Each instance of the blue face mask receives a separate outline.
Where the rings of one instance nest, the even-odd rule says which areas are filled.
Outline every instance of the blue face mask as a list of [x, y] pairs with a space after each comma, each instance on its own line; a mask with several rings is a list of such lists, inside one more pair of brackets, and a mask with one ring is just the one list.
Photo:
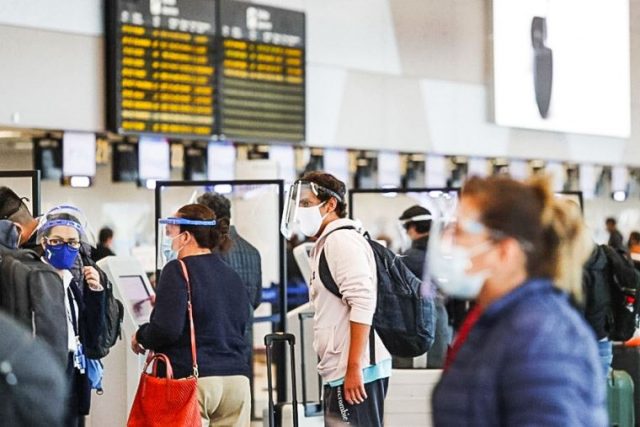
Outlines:
[[63, 244], [54, 246], [46, 244], [45, 247], [45, 256], [46, 258], [52, 266], [59, 270], [69, 270], [74, 264], [79, 252], [79, 248], [72, 248], [67, 244]]
[[173, 237], [165, 236], [162, 242], [162, 251], [166, 264], [170, 261], [178, 258], [178, 251], [172, 249], [173, 240], [178, 237], [181, 233]]

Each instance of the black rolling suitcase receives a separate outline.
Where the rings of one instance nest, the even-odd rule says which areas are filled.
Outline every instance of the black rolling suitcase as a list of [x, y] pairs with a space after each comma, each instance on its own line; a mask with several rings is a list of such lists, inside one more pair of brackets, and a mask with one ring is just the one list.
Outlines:
[[[291, 416], [294, 427], [299, 427], [297, 395], [295, 353], [294, 349], [295, 343], [295, 335], [287, 333], [276, 333], [266, 335], [264, 338], [266, 348], [269, 403], [268, 409], [269, 427], [284, 426], [284, 418]], [[289, 344], [290, 352], [290, 369], [292, 377], [292, 403], [280, 403], [274, 406], [273, 399], [273, 391], [272, 370], [271, 370], [273, 355], [273, 345], [280, 342]], [[291, 412], [289, 416], [289, 408]]]
[[636, 425], [638, 425], [640, 410], [640, 347], [636, 346], [632, 347], [626, 347], [623, 345], [613, 345], [613, 359], [612, 366], [614, 370], [622, 370], [627, 372], [631, 377], [635, 385], [633, 393], [634, 395], [634, 410], [636, 418]]

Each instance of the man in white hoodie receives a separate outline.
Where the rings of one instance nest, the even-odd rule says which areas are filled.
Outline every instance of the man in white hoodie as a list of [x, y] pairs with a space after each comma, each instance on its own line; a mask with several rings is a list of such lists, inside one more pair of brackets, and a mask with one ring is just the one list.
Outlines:
[[[310, 298], [315, 309], [314, 348], [320, 358], [318, 370], [325, 384], [323, 396], [326, 426], [336, 426], [348, 424], [358, 426], [382, 426], [384, 401], [391, 372], [391, 356], [377, 335], [370, 332], [377, 299], [377, 282], [376, 265], [372, 249], [359, 231], [356, 222], [346, 218], [346, 185], [328, 173], [310, 172], [293, 185], [285, 218], [285, 230], [288, 222], [297, 225], [306, 236], [318, 238], [312, 253], [312, 271], [310, 285]], [[339, 298], [327, 289], [320, 279], [319, 264], [323, 252], [333, 279], [343, 298]], [[374, 343], [369, 343], [370, 337], [374, 337]]]

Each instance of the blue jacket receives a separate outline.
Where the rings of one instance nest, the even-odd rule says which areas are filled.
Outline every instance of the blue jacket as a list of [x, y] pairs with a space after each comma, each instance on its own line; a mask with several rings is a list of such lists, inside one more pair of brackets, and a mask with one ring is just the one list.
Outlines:
[[[243, 337], [249, 318], [250, 303], [246, 289], [238, 274], [229, 267], [218, 254], [207, 254], [184, 257], [191, 283], [193, 307], [193, 316], [195, 326], [199, 372], [201, 377], [215, 376], [250, 375], [250, 367], [246, 356], [250, 349]], [[141, 326], [137, 333], [137, 339], [144, 347], [167, 355], [171, 361], [175, 378], [184, 378], [192, 374], [192, 361], [189, 324], [187, 310], [187, 289], [178, 260], [168, 262], [162, 271], [157, 285], [155, 306], [150, 318], [150, 322]]]
[[433, 413], [435, 426], [607, 426], [604, 374], [599, 361], [595, 336], [578, 312], [571, 307], [566, 296], [559, 291], [547, 280], [530, 280], [488, 307], [478, 320], [450, 367], [444, 374], [433, 395]]

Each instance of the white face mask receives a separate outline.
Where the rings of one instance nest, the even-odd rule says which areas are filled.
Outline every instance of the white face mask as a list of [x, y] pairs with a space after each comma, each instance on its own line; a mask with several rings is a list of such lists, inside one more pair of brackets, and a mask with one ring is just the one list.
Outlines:
[[324, 203], [319, 205], [310, 207], [298, 207], [297, 218], [299, 224], [300, 230], [305, 236], [312, 237], [316, 235], [320, 229], [321, 226], [324, 219], [328, 213], [323, 216], [320, 211], [320, 207], [324, 205]]
[[460, 246], [452, 245], [445, 254], [439, 241], [431, 243], [427, 254], [429, 271], [430, 275], [434, 278], [442, 291], [449, 296], [462, 299], [473, 300], [478, 296], [488, 275], [487, 272], [467, 273], [472, 264], [472, 258], [490, 249], [489, 242], [484, 242], [473, 248], [469, 249]]

